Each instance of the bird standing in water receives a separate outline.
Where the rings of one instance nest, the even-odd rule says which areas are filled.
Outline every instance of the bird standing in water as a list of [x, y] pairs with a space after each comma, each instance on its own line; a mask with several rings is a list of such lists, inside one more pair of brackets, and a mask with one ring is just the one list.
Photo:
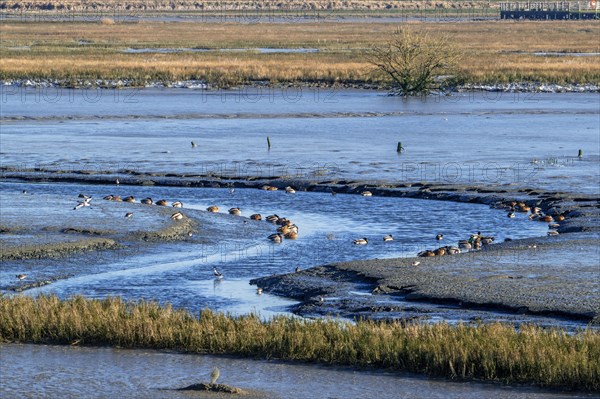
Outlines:
[[216, 367], [212, 370], [211, 377], [211, 384], [215, 384], [220, 376], [220, 369], [217, 367]]
[[220, 279], [224, 278], [223, 277], [222, 273], [217, 270], [216, 267], [213, 267], [213, 273], [215, 277], [215, 278]]

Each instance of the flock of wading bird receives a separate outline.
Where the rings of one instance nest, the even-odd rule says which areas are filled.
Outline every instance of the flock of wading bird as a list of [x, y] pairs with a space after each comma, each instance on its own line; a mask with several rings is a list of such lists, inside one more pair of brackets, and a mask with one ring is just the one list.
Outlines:
[[[547, 236], [554, 236], [560, 234], [556, 229], [561, 226], [558, 222], [565, 220], [566, 215], [560, 214], [553, 216], [543, 213], [540, 207], [530, 206], [523, 202], [511, 201], [501, 201], [490, 206], [495, 209], [507, 210], [507, 218], [515, 218], [517, 213], [527, 213], [529, 220], [547, 223], [549, 228]], [[482, 235], [480, 231], [471, 235], [469, 239], [458, 241], [458, 246], [448, 245], [422, 251], [417, 254], [418, 257], [431, 257], [457, 254], [465, 250], [477, 250], [494, 242], [495, 237]], [[275, 243], [280, 243], [287, 239], [294, 240], [298, 238], [298, 226], [288, 219], [274, 214], [264, 217], [266, 221], [277, 225], [276, 233], [271, 234], [266, 238]], [[91, 206], [92, 197], [84, 194], [78, 194], [79, 202], [75, 205], [74, 210]], [[102, 198], [108, 201], [136, 203], [135, 197], [129, 196], [122, 198], [118, 195], [108, 195]], [[162, 199], [155, 202], [152, 198], [148, 197], [138, 201], [142, 204], [162, 206], [169, 206], [168, 200]], [[170, 219], [177, 221], [184, 218], [184, 214], [178, 210], [171, 215]], [[230, 215], [241, 216], [242, 212], [240, 208], [234, 207], [227, 210]], [[354, 245], [367, 245], [369, 241], [366, 237], [353, 240]], [[278, 191], [276, 186], [265, 185], [260, 188], [266, 191]], [[219, 206], [213, 205], [208, 207], [205, 211], [219, 213]], [[183, 208], [183, 203], [177, 200], [169, 204], [175, 208]], [[253, 214], [248, 218], [258, 221], [263, 220], [262, 214]], [[288, 185], [284, 190], [287, 194], [295, 194], [296, 190]], [[389, 242], [395, 239], [390, 233], [382, 238], [384, 242]], [[362, 191], [361, 195], [365, 197], [373, 196], [371, 191]], [[213, 272], [216, 278], [223, 278], [222, 274], [214, 268]], [[27, 274], [19, 274], [15, 277], [20, 280], [27, 278]], [[436, 235], [436, 241], [442, 241], [444, 237], [441, 233]], [[128, 219], [133, 217], [133, 212], [127, 212], [124, 217]], [[419, 260], [412, 263], [415, 267], [420, 264]], [[234, 188], [229, 189], [231, 195], [235, 192]], [[24, 189], [22, 194], [29, 194]], [[330, 192], [335, 196], [337, 192]], [[296, 268], [296, 273], [301, 269]], [[259, 289], [261, 294], [263, 289]]]

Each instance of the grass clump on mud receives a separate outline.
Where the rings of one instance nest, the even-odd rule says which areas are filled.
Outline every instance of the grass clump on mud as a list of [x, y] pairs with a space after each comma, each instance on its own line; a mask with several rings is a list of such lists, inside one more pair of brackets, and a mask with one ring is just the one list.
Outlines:
[[440, 324], [410, 324], [363, 321], [352, 324], [329, 320], [311, 321], [282, 316], [266, 321], [254, 315], [236, 317], [204, 310], [196, 314], [151, 302], [126, 302], [118, 298], [95, 300], [78, 297], [63, 301], [54, 296], [34, 297], [0, 297], [0, 340], [8, 342], [97, 345], [108, 345], [129, 348], [167, 349], [206, 354], [225, 354], [268, 359], [273, 358], [288, 360], [392, 369], [460, 379], [476, 379], [509, 383], [532, 383], [540, 386], [592, 391], [600, 391], [600, 332], [588, 330], [572, 334], [559, 330], [547, 330], [534, 326], [524, 326], [518, 332], [513, 326], [497, 323], [472, 326]]

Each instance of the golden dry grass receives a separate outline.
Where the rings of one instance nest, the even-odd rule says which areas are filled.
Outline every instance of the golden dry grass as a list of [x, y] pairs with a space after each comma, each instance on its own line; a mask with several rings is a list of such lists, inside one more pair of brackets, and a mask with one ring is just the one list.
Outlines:
[[[204, 79], [214, 83], [237, 83], [255, 80], [342, 82], [380, 82], [382, 77], [372, 74], [373, 68], [365, 59], [363, 51], [374, 43], [383, 42], [398, 25], [381, 23], [339, 23], [331, 22], [280, 24], [194, 23], [146, 23], [105, 25], [98, 23], [11, 23], [3, 23], [0, 44], [0, 78], [127, 78], [139, 82], [156, 79]], [[465, 54], [461, 66], [467, 81], [486, 82], [535, 80], [549, 82], [600, 83], [600, 57], [578, 57], [574, 56], [544, 57], [535, 56], [530, 52], [599, 52], [600, 24], [593, 22], [559, 21], [549, 22], [486, 21], [453, 23], [410, 23], [414, 29], [449, 36]], [[286, 48], [318, 48], [318, 53], [264, 54], [256, 52], [199, 52], [126, 54], [121, 51], [129, 47], [238, 49], [263, 47]], [[20, 46], [30, 46], [30, 50], [14, 49]], [[87, 45], [78, 44], [80, 40], [88, 41]]]
[[0, 298], [0, 341], [90, 345], [109, 345], [130, 348], [172, 349], [195, 353], [225, 354], [261, 358], [270, 358], [393, 369], [461, 379], [478, 379], [516, 383], [532, 383], [543, 386], [595, 391], [600, 390], [600, 332], [589, 330], [571, 334], [558, 330], [546, 330], [533, 326], [524, 326], [518, 331], [511, 325], [495, 324], [466, 326], [365, 322], [350, 324], [327, 320], [308, 321], [285, 317], [264, 321], [254, 315], [233, 317], [205, 310], [195, 316], [186, 311], [147, 302], [128, 303], [116, 298], [93, 300], [77, 297], [63, 301], [54, 296]]

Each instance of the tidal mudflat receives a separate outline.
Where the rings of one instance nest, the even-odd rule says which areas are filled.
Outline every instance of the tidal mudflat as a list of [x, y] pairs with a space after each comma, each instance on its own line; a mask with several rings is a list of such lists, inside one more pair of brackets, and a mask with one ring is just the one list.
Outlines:
[[[156, 300], [195, 312], [206, 308], [238, 314], [257, 312], [264, 316], [295, 313], [307, 317], [331, 316], [475, 323], [501, 320], [518, 325], [529, 323], [575, 330], [597, 324], [598, 310], [598, 131], [598, 96], [594, 94], [505, 94], [490, 99], [487, 94], [459, 94], [450, 98], [399, 99], [372, 91], [298, 91], [299, 101], [290, 101], [288, 91], [256, 92], [251, 102], [248, 91], [197, 91], [181, 89], [147, 89], [136, 91], [99, 91], [99, 100], [92, 105], [80, 91], [39, 108], [10, 95], [2, 107], [2, 186], [0, 223], [3, 253], [0, 284], [5, 295], [56, 294], [63, 299], [78, 294], [97, 299], [117, 295], [133, 300]], [[495, 237], [495, 243], [480, 251], [432, 258], [414, 258], [419, 251], [456, 243], [479, 231]], [[513, 200], [540, 207], [548, 215], [566, 217], [553, 228], [560, 234], [548, 237], [548, 223], [528, 220], [529, 213], [517, 213], [515, 219], [490, 205]], [[278, 226], [248, 219], [253, 214], [288, 216], [299, 228], [299, 238], [274, 245], [267, 238]], [[184, 202], [181, 209], [138, 203], [144, 197]], [[135, 196], [136, 204], [102, 200], [105, 195]], [[92, 206], [74, 210], [79, 194], [92, 196]], [[26, 346], [3, 346], [3, 355], [17, 356]], [[367, 246], [355, 246], [351, 240], [368, 237]], [[242, 216], [226, 214], [231, 207], [241, 207]], [[224, 280], [214, 280], [213, 266], [224, 274]], [[108, 246], [77, 247], [98, 240]], [[211, 205], [220, 206], [217, 215], [204, 211]], [[407, 150], [400, 155], [395, 150], [399, 140]], [[250, 383], [245, 387], [259, 390], [265, 385]], [[178, 210], [186, 219], [169, 219]], [[285, 193], [285, 186], [294, 186], [296, 194]], [[264, 289], [259, 296], [250, 280]], [[280, 188], [276, 191], [260, 190], [265, 185]], [[68, 242], [72, 250], [55, 250]], [[382, 241], [390, 233], [395, 241]], [[518, 389], [506, 395], [523, 395]], [[129, 96], [138, 102], [120, 101]], [[359, 195], [368, 189], [372, 197]]]

